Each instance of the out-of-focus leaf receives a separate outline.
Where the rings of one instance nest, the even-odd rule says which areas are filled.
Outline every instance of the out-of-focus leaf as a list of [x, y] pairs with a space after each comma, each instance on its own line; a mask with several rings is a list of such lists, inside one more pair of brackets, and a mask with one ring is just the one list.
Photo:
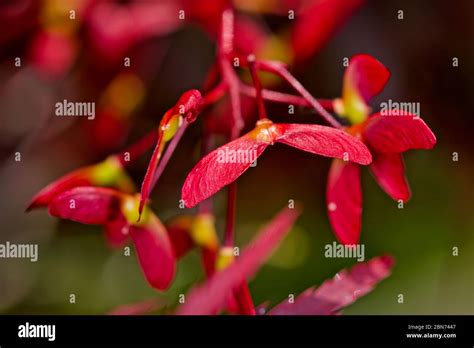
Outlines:
[[187, 298], [186, 303], [181, 306], [176, 314], [193, 315], [199, 314], [204, 315], [212, 314], [223, 308], [233, 291], [245, 280], [254, 275], [257, 270], [270, 255], [291, 228], [299, 214], [299, 210], [293, 209], [285, 208], [267, 225], [263, 228], [254, 241], [249, 244], [238, 258], [230, 265], [222, 271], [215, 273], [207, 282], [191, 291]]
[[291, 303], [287, 300], [279, 304], [270, 311], [268, 315], [335, 315], [342, 309], [373, 290], [378, 283], [389, 276], [395, 260], [390, 256], [380, 256], [372, 259], [365, 263], [360, 263], [356, 265], [348, 271], [344, 270], [336, 274], [334, 278], [326, 281], [319, 288], [312, 288], [308, 289], [301, 294]]

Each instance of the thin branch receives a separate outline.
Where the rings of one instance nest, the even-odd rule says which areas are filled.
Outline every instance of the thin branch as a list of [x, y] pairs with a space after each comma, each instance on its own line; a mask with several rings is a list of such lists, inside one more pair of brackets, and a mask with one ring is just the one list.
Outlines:
[[254, 54], [247, 56], [247, 61], [249, 65], [249, 69], [251, 73], [252, 78], [255, 89], [256, 99], [258, 107], [258, 114], [260, 119], [266, 119], [267, 117], [266, 111], [262, 95], [262, 86], [255, 65], [256, 58]]
[[237, 138], [244, 125], [241, 112], [241, 108], [239, 87], [240, 81], [231, 64], [228, 58], [233, 51], [234, 25], [234, 15], [233, 10], [229, 8], [224, 11], [222, 15], [221, 29], [221, 33], [218, 52], [219, 65], [223, 79], [227, 85], [229, 92], [232, 109], [233, 125], [231, 131], [231, 140]]
[[326, 111], [323, 107], [304, 87], [288, 70], [285, 65], [281, 63], [273, 61], [267, 61], [264, 60], [255, 62], [256, 68], [269, 72], [273, 73], [279, 76], [289, 83], [304, 99], [306, 99], [311, 106], [332, 126], [337, 128], [341, 128], [342, 126], [331, 114]]
[[227, 83], [221, 82], [220, 83], [206, 94], [203, 98], [202, 104], [201, 107], [203, 109], [215, 103], [223, 97], [227, 91], [228, 89]]
[[[294, 95], [266, 89], [262, 89], [262, 96], [265, 100], [274, 102], [287, 104], [308, 107], [312, 107], [308, 101], [302, 97]], [[256, 91], [254, 87], [241, 83], [240, 86], [240, 92], [245, 95], [252, 97], [256, 97]], [[316, 99], [329, 113], [333, 111], [333, 99]]]
[[[138, 158], [155, 144], [157, 140], [158, 136], [158, 132], [155, 130], [153, 130], [122, 151], [117, 156], [120, 162], [124, 166], [126, 166], [132, 162], [137, 158]], [[126, 161], [124, 158], [124, 153], [128, 153], [130, 160]]]
[[227, 209], [226, 218], [225, 235], [224, 246], [231, 247], [234, 245], [234, 241], [235, 219], [236, 209], [237, 187], [236, 182], [232, 182], [228, 187], [227, 196]]

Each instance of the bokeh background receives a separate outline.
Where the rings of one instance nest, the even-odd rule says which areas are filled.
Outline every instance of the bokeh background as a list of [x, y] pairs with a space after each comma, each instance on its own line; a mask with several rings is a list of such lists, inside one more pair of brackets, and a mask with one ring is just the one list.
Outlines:
[[[0, 57], [0, 242], [39, 243], [39, 261], [0, 259], [0, 313], [102, 314], [120, 305], [157, 297], [176, 304], [178, 295], [203, 278], [198, 255], [193, 251], [180, 262], [177, 277], [171, 289], [164, 293], [155, 292], [145, 282], [134, 256], [125, 257], [122, 250], [111, 250], [105, 245], [101, 228], [52, 219], [45, 211], [24, 212], [27, 203], [39, 189], [70, 170], [98, 161], [136, 139], [157, 125], [163, 112], [172, 105], [185, 89], [200, 87], [214, 59], [215, 43], [201, 25], [191, 22], [179, 26], [170, 20], [159, 33], [136, 43], [122, 35], [119, 16], [107, 16], [107, 12], [91, 14], [87, 26], [78, 20], [73, 24], [54, 20], [59, 6], [52, 1], [18, 1], [1, 4]], [[346, 21], [324, 46], [305, 64], [297, 67], [296, 74], [316, 97], [327, 98], [339, 96], [343, 71], [342, 59], [357, 53], [369, 53], [384, 63], [393, 72], [389, 84], [373, 105], [386, 100], [420, 102], [422, 116], [437, 136], [438, 143], [434, 150], [410, 152], [405, 156], [408, 176], [413, 193], [413, 199], [401, 209], [376, 185], [367, 170], [363, 171], [364, 212], [362, 237], [367, 259], [388, 252], [398, 261], [392, 275], [372, 292], [345, 310], [345, 314], [474, 314], [474, 158], [473, 154], [474, 110], [474, 2], [433, 0], [367, 1]], [[259, 159], [257, 167], [247, 172], [238, 182], [237, 231], [238, 245], [244, 245], [260, 227], [291, 199], [302, 202], [304, 211], [296, 226], [270, 260], [249, 284], [255, 303], [276, 302], [318, 284], [357, 261], [350, 259], [329, 259], [324, 257], [324, 246], [334, 241], [324, 209], [326, 176], [330, 161], [277, 144]], [[203, 126], [199, 120], [187, 133], [152, 196], [154, 209], [163, 220], [183, 212], [178, 207], [181, 186], [187, 173], [198, 160], [199, 136]], [[115, 109], [104, 107], [95, 121], [54, 117], [54, 104], [64, 99], [96, 102], [100, 105], [116, 105]], [[300, 116], [288, 116], [285, 107], [269, 106], [272, 118], [280, 120], [296, 119], [313, 122], [316, 116], [307, 111]], [[248, 15], [276, 32], [287, 24], [275, 15], [260, 15], [253, 12]], [[222, 191], [216, 196], [215, 207], [219, 231], [223, 230], [225, 210], [224, 195]], [[150, 152], [130, 168], [136, 183], [141, 182]], [[61, 39], [41, 42], [41, 31], [50, 25], [60, 27]], [[132, 67], [127, 70], [115, 63], [124, 55], [131, 58]], [[48, 41], [56, 54], [52, 63], [44, 58]], [[22, 57], [21, 67], [14, 67], [15, 57]], [[69, 304], [69, 294], [76, 294], [76, 304]], [[177, 6], [164, 1], [157, 1], [157, 6]], [[14, 153], [21, 152], [21, 162], [14, 161]], [[397, 303], [398, 294], [404, 294], [404, 304]], [[459, 256], [453, 256], [453, 247], [459, 248]], [[453, 57], [458, 58], [459, 66], [453, 67]], [[127, 6], [129, 2], [119, 1], [116, 6]], [[458, 153], [459, 161], [453, 161], [453, 152]], [[237, 1], [237, 6], [245, 7], [245, 1]], [[399, 10], [403, 10], [403, 20], [398, 19]], [[87, 3], [73, 1], [74, 6]]]

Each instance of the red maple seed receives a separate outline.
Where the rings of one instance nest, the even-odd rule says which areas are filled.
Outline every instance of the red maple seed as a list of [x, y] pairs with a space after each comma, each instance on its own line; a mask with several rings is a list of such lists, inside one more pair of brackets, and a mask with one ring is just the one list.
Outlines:
[[95, 187], [77, 187], [62, 193], [55, 197], [49, 205], [49, 211], [51, 215], [85, 224], [101, 225], [106, 227], [107, 233], [111, 238], [113, 243], [123, 242], [118, 236], [122, 234], [130, 236], [134, 243], [140, 265], [146, 278], [150, 285], [160, 290], [168, 288], [174, 276], [176, 267], [176, 260], [172, 246], [166, 230], [157, 217], [148, 208], [144, 212], [144, 216], [140, 223], [136, 223], [138, 207], [138, 197], [128, 195], [112, 189]]
[[[257, 122], [256, 128], [243, 136], [213, 151], [203, 158], [192, 170], [187, 177], [182, 189], [182, 199], [187, 207], [192, 207], [215, 193], [225, 186], [233, 182], [249, 168], [254, 160], [258, 158], [268, 146], [278, 142], [312, 153], [329, 157], [341, 158], [361, 164], [369, 164], [372, 159], [369, 151], [361, 141], [341, 130], [318, 125], [296, 124], [275, 124], [267, 119]], [[253, 160], [228, 160], [222, 156], [228, 152], [245, 155]]]
[[[344, 75], [343, 98], [336, 101], [335, 109], [343, 116], [347, 117], [354, 125], [347, 128], [347, 132], [361, 139], [370, 150], [373, 156], [373, 161], [369, 167], [379, 185], [393, 200], [408, 201], [411, 194], [404, 171], [403, 152], [413, 149], [432, 149], [436, 143], [436, 137], [422, 119], [418, 116], [410, 114], [398, 116], [400, 112], [388, 110], [384, 114], [378, 113], [368, 116], [370, 109], [367, 105], [371, 98], [380, 93], [387, 82], [390, 75], [389, 71], [378, 61], [369, 55], [358, 55], [353, 57]], [[360, 181], [360, 167], [356, 164], [334, 160], [330, 170], [327, 188], [327, 210], [331, 225], [339, 241], [345, 244], [354, 244], [358, 243], [360, 236], [362, 208], [362, 193]]]
[[65, 191], [78, 186], [108, 186], [117, 188], [124, 192], [130, 193], [135, 191], [135, 185], [125, 172], [122, 164], [117, 156], [110, 156], [105, 160], [97, 164], [80, 168], [69, 173], [56, 180], [44, 188], [37, 194], [33, 198], [26, 210], [27, 211], [42, 207], [46, 207], [56, 196]]
[[142, 184], [139, 211], [139, 219], [154, 183], [154, 179], [157, 167], [163, 152], [166, 143], [174, 137], [180, 127], [183, 127], [182, 123], [185, 122], [190, 123], [194, 121], [200, 111], [202, 102], [202, 97], [200, 92], [196, 90], [191, 90], [184, 93], [175, 105], [165, 113], [158, 129], [158, 138], [157, 143], [151, 158]]

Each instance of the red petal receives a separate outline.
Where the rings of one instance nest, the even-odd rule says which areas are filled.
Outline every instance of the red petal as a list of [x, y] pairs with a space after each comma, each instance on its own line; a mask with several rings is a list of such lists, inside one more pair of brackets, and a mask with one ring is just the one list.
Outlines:
[[394, 264], [393, 258], [389, 256], [382, 256], [371, 259], [366, 263], [360, 263], [356, 265], [349, 271], [345, 270], [341, 271], [332, 279], [326, 281], [318, 288], [311, 288], [305, 291], [296, 298], [294, 303], [289, 303], [287, 299], [275, 307], [268, 313], [271, 315], [336, 315], [340, 310], [356, 301], [359, 298], [371, 292], [376, 285], [382, 280], [388, 277]]
[[380, 62], [371, 56], [364, 54], [360, 54], [351, 58], [349, 65], [344, 74], [344, 86], [343, 95], [350, 93], [358, 93], [365, 101], [367, 103], [376, 95], [382, 91], [390, 77], [390, 73], [386, 67]]
[[295, 58], [300, 61], [307, 60], [320, 49], [331, 36], [344, 22], [351, 14], [365, 3], [365, 0], [333, 0], [329, 1], [312, 1], [310, 6], [306, 8], [296, 15], [296, 23], [293, 30], [291, 40], [294, 51]]
[[121, 213], [116, 218], [112, 220], [107, 222], [104, 226], [106, 240], [108, 245], [114, 248], [119, 248], [123, 247], [129, 236], [129, 225], [125, 218]]
[[277, 141], [297, 148], [309, 152], [327, 157], [342, 158], [346, 157], [350, 161], [362, 164], [369, 164], [372, 160], [370, 152], [364, 144], [358, 139], [341, 130], [324, 126], [303, 124], [278, 124], [277, 126], [281, 134], [277, 139]]
[[330, 169], [326, 196], [328, 217], [333, 230], [338, 240], [344, 244], [357, 244], [359, 240], [361, 227], [362, 203], [362, 195], [360, 179], [360, 166], [349, 162], [345, 162], [338, 160], [334, 160]]
[[371, 171], [379, 185], [392, 199], [397, 200], [408, 201], [411, 195], [410, 189], [405, 175], [404, 162], [401, 154], [389, 154], [387, 155], [375, 155], [374, 160], [370, 166]]
[[363, 135], [365, 141], [372, 150], [379, 153], [400, 153], [412, 149], [432, 149], [436, 143], [436, 137], [422, 119], [414, 115], [400, 116], [387, 115], [383, 116], [379, 113], [372, 116], [367, 122]]
[[139, 262], [147, 280], [151, 286], [160, 290], [167, 289], [175, 275], [176, 263], [174, 252], [170, 240], [164, 227], [156, 217], [152, 216], [146, 225], [130, 226], [130, 234], [135, 245]]
[[80, 186], [88, 186], [92, 184], [91, 179], [89, 167], [87, 167], [72, 172], [53, 182], [44, 188], [37, 194], [33, 198], [26, 211], [29, 211], [36, 208], [48, 206], [51, 201], [59, 194], [69, 189]]
[[119, 188], [123, 192], [135, 192], [135, 188], [133, 183], [124, 170], [123, 166], [117, 156], [108, 156], [104, 161], [75, 170], [65, 175], [51, 183], [40, 191], [32, 200], [27, 209], [27, 211], [40, 207], [48, 206], [51, 201], [59, 194], [75, 187], [84, 186], [107, 186]]
[[214, 274], [207, 282], [191, 291], [185, 304], [179, 308], [177, 314], [191, 315], [192, 314], [199, 314], [203, 315], [212, 314], [220, 310], [224, 307], [232, 292], [246, 279], [252, 276], [270, 255], [291, 228], [299, 214], [299, 210], [286, 208], [279, 213], [270, 223], [264, 227], [253, 242], [245, 248], [241, 255], [233, 263], [223, 270]]
[[[216, 149], [200, 160], [188, 175], [182, 189], [182, 199], [187, 207], [192, 207], [214, 194], [225, 186], [233, 182], [249, 168], [254, 160], [259, 157], [269, 144], [255, 140], [248, 134], [247, 134]], [[235, 161], [225, 155], [235, 154]], [[241, 161], [236, 154], [241, 154]]]
[[104, 224], [116, 216], [119, 208], [121, 196], [119, 192], [112, 189], [95, 187], [76, 187], [57, 196], [49, 205], [49, 213], [54, 216], [86, 224]]

